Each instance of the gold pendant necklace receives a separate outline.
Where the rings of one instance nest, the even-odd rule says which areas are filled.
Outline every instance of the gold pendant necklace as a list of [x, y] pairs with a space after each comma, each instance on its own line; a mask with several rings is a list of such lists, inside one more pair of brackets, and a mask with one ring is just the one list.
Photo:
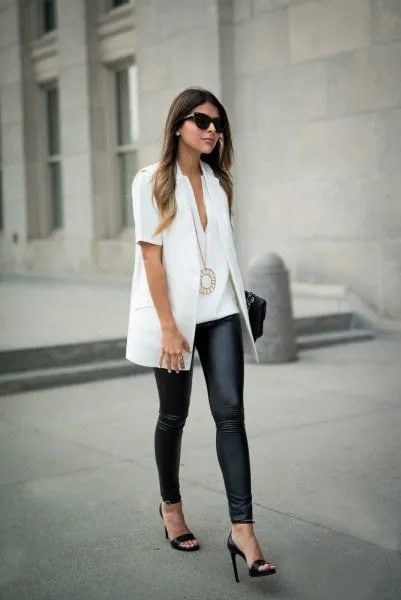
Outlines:
[[202, 259], [203, 267], [200, 271], [200, 283], [199, 292], [206, 295], [211, 294], [214, 290], [216, 286], [216, 275], [214, 271], [210, 267], [206, 267], [206, 232], [202, 229], [204, 231], [205, 243], [205, 257], [203, 257], [198, 235], [194, 214], [191, 205], [191, 210], [195, 228], [196, 235], [201, 257]]

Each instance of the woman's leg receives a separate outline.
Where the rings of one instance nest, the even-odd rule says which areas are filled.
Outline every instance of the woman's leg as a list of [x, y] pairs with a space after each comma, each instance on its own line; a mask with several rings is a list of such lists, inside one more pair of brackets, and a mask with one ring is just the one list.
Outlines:
[[244, 420], [243, 390], [244, 382], [244, 358], [241, 325], [239, 313], [197, 325], [194, 343], [198, 351], [207, 386], [210, 407], [216, 426], [216, 450], [226, 489], [231, 522], [253, 522], [250, 461], [249, 452]]
[[[241, 323], [239, 313], [224, 318], [197, 325], [195, 340], [205, 377], [211, 410], [216, 424], [216, 444], [218, 458], [223, 475], [227, 495], [232, 526], [232, 536], [234, 541], [245, 554], [249, 568], [256, 559], [263, 559], [263, 555], [254, 531], [252, 505], [250, 459], [244, 421], [243, 391], [244, 377], [244, 362]], [[259, 571], [268, 571], [271, 567], [268, 563], [258, 566]]]
[[172, 370], [170, 374], [167, 369], [157, 367], [153, 368], [159, 396], [159, 412], [154, 435], [154, 441], [155, 455], [158, 471], [161, 496], [165, 503], [175, 503], [181, 500], [179, 485], [179, 467], [181, 451], [181, 443], [184, 426], [188, 415], [192, 385], [193, 369], [193, 352], [190, 370], [177, 373]]
[[[155, 367], [153, 368], [159, 396], [159, 412], [154, 435], [154, 443], [156, 463], [157, 464], [162, 501], [162, 515], [170, 540], [189, 532], [183, 514], [179, 483], [179, 470], [182, 434], [188, 413], [192, 385], [193, 363], [193, 353], [190, 370], [177, 373], [173, 370], [170, 374], [167, 369]], [[197, 546], [199, 542], [195, 539], [179, 543], [183, 548]]]

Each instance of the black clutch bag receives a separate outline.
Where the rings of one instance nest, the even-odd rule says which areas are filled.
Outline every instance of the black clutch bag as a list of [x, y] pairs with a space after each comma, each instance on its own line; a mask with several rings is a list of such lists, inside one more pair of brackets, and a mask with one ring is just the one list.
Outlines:
[[265, 300], [251, 291], [245, 290], [245, 295], [246, 301], [249, 317], [251, 327], [254, 341], [258, 338], [263, 335], [263, 325], [266, 314], [266, 300]]

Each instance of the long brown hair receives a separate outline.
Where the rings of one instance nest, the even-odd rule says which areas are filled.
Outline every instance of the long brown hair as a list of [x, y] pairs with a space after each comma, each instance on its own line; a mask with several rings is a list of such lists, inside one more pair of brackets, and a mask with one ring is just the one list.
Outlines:
[[170, 225], [176, 215], [177, 207], [175, 197], [175, 186], [176, 182], [175, 163], [177, 157], [179, 140], [176, 134], [177, 127], [182, 123], [181, 119], [192, 112], [194, 108], [206, 102], [213, 104], [218, 110], [223, 122], [223, 138], [218, 140], [212, 152], [207, 154], [201, 154], [200, 158], [212, 168], [227, 196], [230, 217], [232, 213], [233, 191], [232, 176], [230, 172], [234, 154], [229, 122], [225, 109], [213, 93], [199, 86], [184, 89], [172, 102], [165, 123], [162, 148], [158, 167], [153, 176], [153, 193], [161, 219], [160, 223], [153, 234], [157, 235]]

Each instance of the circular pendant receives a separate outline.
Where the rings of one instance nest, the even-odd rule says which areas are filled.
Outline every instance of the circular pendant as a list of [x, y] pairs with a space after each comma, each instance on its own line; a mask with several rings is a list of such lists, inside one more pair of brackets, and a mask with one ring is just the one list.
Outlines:
[[216, 284], [216, 276], [213, 270], [209, 268], [203, 268], [200, 273], [200, 286], [199, 291], [203, 294], [209, 294], [213, 292], [215, 288]]

